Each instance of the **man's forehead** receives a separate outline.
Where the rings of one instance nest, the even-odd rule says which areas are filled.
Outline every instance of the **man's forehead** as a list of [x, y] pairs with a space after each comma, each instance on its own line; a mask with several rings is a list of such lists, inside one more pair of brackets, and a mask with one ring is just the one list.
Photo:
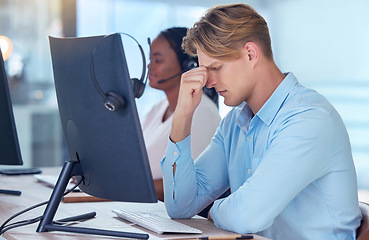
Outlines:
[[200, 50], [197, 49], [197, 53], [199, 64], [200, 66], [204, 66], [205, 67], [210, 68], [220, 63], [220, 61], [209, 56]]

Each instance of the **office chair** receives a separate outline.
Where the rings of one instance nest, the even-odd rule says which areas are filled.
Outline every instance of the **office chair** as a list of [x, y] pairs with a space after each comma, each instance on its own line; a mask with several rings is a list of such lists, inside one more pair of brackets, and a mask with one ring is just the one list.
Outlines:
[[357, 240], [369, 240], [369, 204], [364, 202], [359, 202], [359, 206], [362, 214], [362, 220], [360, 226], [357, 230]]

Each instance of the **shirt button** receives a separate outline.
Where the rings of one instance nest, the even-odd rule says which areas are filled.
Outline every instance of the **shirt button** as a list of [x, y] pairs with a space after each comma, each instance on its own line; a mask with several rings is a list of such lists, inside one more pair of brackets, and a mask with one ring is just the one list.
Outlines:
[[249, 141], [250, 141], [250, 137], [247, 137], [246, 140]]
[[179, 154], [177, 152], [173, 152], [174, 156], [177, 156]]
[[174, 182], [172, 180], [172, 185], [174, 185]]
[[251, 173], [253, 171], [250, 169], [248, 169], [248, 173]]

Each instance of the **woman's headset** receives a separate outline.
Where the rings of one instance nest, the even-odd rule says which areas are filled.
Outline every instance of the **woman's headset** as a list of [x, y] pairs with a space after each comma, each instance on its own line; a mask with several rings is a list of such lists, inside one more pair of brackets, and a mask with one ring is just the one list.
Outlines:
[[[113, 90], [109, 90], [104, 93], [104, 92], [99, 85], [96, 78], [94, 64], [94, 56], [97, 49], [100, 44], [106, 39], [111, 36], [118, 34], [127, 36], [133, 39], [137, 43], [141, 53], [143, 65], [142, 72], [140, 79], [136, 78], [131, 78], [132, 85], [135, 98], [140, 98], [143, 94], [147, 81], [148, 73], [145, 80], [146, 66], [146, 62], [144, 52], [141, 46], [135, 38], [128, 34], [124, 33], [115, 33], [108, 35], [104, 36], [96, 45], [92, 53], [91, 58], [91, 63], [90, 67], [92, 79], [95, 87], [99, 94], [103, 99], [104, 105], [108, 110], [112, 111], [116, 111], [124, 106], [126, 101], [122, 95], [117, 92]], [[148, 39], [149, 46], [151, 47], [150, 40]]]
[[186, 72], [194, 68], [198, 67], [198, 63], [197, 63], [196, 59], [192, 58], [187, 58], [189, 59], [184, 60], [182, 64], [182, 73]]

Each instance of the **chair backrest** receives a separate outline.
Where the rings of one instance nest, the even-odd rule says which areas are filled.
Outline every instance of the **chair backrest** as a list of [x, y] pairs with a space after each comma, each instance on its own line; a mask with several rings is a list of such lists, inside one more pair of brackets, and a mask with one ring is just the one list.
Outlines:
[[360, 227], [357, 230], [357, 240], [369, 240], [369, 203], [359, 202], [359, 206], [362, 214], [362, 219]]

